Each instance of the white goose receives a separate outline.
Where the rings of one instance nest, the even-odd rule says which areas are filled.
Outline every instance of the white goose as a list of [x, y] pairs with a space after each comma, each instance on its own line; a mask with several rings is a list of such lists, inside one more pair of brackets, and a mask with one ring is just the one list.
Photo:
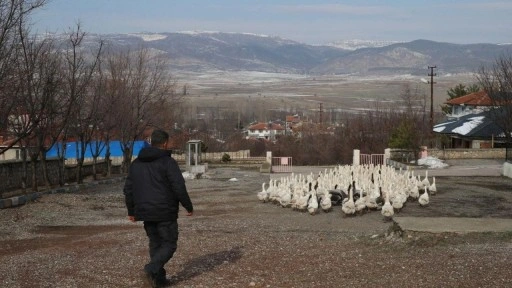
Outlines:
[[309, 200], [307, 208], [309, 213], [312, 215], [314, 215], [317, 213], [319, 204], [318, 205], [318, 200], [316, 195], [316, 191], [314, 190], [313, 189], [311, 193], [311, 197]]
[[[395, 190], [392, 201], [390, 201], [394, 210], [398, 213], [403, 208], [404, 204], [407, 200], [407, 195], [406, 197], [405, 192], [398, 190], [398, 191], [395, 189], [400, 189], [398, 187], [394, 187]], [[392, 187], [390, 183], [389, 190], [390, 191], [392, 191], [391, 188]]]
[[372, 190], [371, 194], [366, 196], [366, 207], [369, 209], [375, 209], [379, 208], [379, 203], [378, 205], [377, 200], [380, 196], [380, 192], [379, 188], [377, 184], [375, 184], [373, 189]]
[[325, 212], [329, 212], [332, 210], [332, 206], [331, 195], [330, 193], [325, 193], [321, 199], [320, 204], [320, 205], [323, 211]]
[[437, 193], [437, 189], [435, 179], [435, 177], [433, 177], [432, 183], [428, 188], [429, 191], [431, 195], [435, 195]]
[[430, 185], [430, 183], [428, 179], [428, 170], [426, 170], [425, 173], [425, 177], [421, 182], [423, 187], [429, 187]]
[[429, 197], [427, 189], [427, 187], [425, 187], [424, 190], [425, 190], [423, 194], [422, 193], [418, 200], [418, 201], [421, 206], [425, 206], [429, 204]]
[[276, 201], [277, 196], [279, 191], [278, 192], [278, 188], [276, 184], [276, 180], [272, 179], [269, 182], [269, 188], [268, 186], [267, 191], [269, 194], [269, 201], [273, 201], [272, 202]]
[[342, 204], [342, 211], [347, 215], [351, 215], [355, 213], [355, 204], [353, 198], [353, 191], [352, 186], [349, 186], [349, 197], [347, 201]]
[[385, 202], [383, 206], [382, 205], [381, 213], [383, 216], [389, 219], [390, 218], [394, 215], [394, 210], [389, 200], [389, 193], [387, 190], [385, 193]]
[[266, 183], [264, 181], [262, 184], [262, 189], [257, 195], [258, 199], [264, 203], [268, 201], [269, 197], [269, 194], [265, 188]]
[[319, 204], [320, 204], [321, 209], [325, 212], [329, 212], [330, 211], [332, 207], [332, 203], [331, 198], [332, 194], [330, 194], [328, 190], [322, 185], [320, 185], [317, 189], [318, 197], [320, 200]]
[[279, 202], [280, 204], [283, 208], [287, 208], [291, 206], [292, 194], [290, 191], [282, 190], [285, 191], [281, 193], [279, 198]]
[[294, 186], [291, 202], [291, 208], [295, 210], [297, 207], [297, 203], [300, 198], [304, 196], [304, 189], [300, 183], [298, 183]]
[[415, 180], [411, 180], [411, 183], [409, 187], [409, 193], [410, 197], [414, 199], [418, 199], [419, 195], [420, 195], [418, 185], [417, 185]]
[[[357, 213], [362, 212], [366, 207], [366, 202], [368, 197], [369, 199], [369, 195], [363, 196], [363, 191], [361, 188], [359, 191], [360, 196], [355, 202], [355, 208]], [[354, 186], [355, 188], [355, 185]]]
[[304, 211], [306, 210], [308, 206], [309, 200], [312, 196], [311, 192], [310, 192], [301, 197], [297, 199], [296, 205], [296, 209], [300, 211]]

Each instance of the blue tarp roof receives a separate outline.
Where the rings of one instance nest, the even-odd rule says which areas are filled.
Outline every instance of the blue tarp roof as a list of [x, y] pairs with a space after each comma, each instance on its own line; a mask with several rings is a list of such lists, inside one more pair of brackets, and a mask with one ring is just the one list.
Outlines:
[[[92, 151], [100, 150], [99, 157], [104, 157], [106, 149], [105, 142], [101, 141], [97, 142], [93, 140], [86, 148], [85, 154], [85, 158], [92, 158]], [[66, 142], [66, 153], [65, 158], [70, 159], [77, 158], [77, 144], [81, 142]], [[121, 147], [121, 142], [116, 140], [117, 141], [110, 141], [110, 151], [111, 157], [122, 157], [123, 155]], [[57, 157], [58, 153], [62, 154], [62, 143], [56, 143], [46, 154], [46, 158]], [[140, 150], [144, 147], [148, 145], [148, 142], [142, 141], [135, 141], [133, 145], [133, 151], [132, 155], [137, 156]], [[78, 145], [79, 150], [81, 145]], [[98, 145], [95, 144], [98, 143]]]

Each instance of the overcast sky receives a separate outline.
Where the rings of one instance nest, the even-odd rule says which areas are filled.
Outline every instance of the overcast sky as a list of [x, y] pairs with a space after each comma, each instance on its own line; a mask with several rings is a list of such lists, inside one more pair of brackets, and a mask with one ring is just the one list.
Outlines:
[[201, 31], [242, 32], [275, 36], [310, 44], [325, 44], [334, 41], [355, 39], [372, 40], [410, 41], [420, 39], [456, 43], [512, 43], [512, 0], [431, 0], [427, 1], [413, 0], [351, 0], [344, 1], [322, 0], [311, 1], [301, 0], [219, 0], [213, 1], [181, 0], [51, 0], [48, 4], [33, 15], [33, 31], [37, 33], [52, 32], [63, 32], [79, 21], [86, 32], [105, 34], [115, 33]]

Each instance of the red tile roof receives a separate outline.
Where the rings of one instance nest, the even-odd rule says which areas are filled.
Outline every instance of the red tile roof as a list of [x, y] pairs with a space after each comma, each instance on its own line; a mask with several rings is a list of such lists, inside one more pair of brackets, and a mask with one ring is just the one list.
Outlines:
[[[17, 140], [16, 138], [12, 138], [10, 139], [3, 139], [0, 141], [0, 145], [4, 147], [6, 147], [10, 145]], [[20, 145], [15, 145], [12, 147], [17, 147]]]
[[446, 104], [455, 105], [479, 106], [492, 106], [492, 102], [490, 98], [486, 92], [482, 90], [483, 91], [476, 92], [459, 97], [451, 99], [445, 102]]
[[287, 116], [286, 117], [286, 122], [291, 122], [296, 123], [300, 122], [300, 117], [298, 116], [293, 115], [289, 115]]
[[251, 130], [284, 130], [284, 129], [281, 125], [277, 124], [271, 123], [271, 129], [269, 129], [269, 124], [260, 122], [249, 127], [248, 129]]

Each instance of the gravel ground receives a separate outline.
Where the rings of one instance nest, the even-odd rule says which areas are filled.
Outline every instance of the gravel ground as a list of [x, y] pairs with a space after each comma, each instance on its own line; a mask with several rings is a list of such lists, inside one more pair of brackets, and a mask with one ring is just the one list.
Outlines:
[[[208, 172], [209, 179], [187, 180], [187, 186], [195, 207], [194, 217], [180, 216], [180, 237], [176, 254], [166, 267], [174, 287], [512, 287], [512, 273], [509, 262], [512, 257], [512, 233], [443, 234], [413, 233], [401, 231], [391, 222], [387, 221], [376, 211], [353, 217], [344, 217], [339, 206], [329, 213], [322, 212], [314, 216], [271, 204], [258, 202], [255, 194], [261, 190], [261, 183], [279, 175], [235, 168], [214, 168]], [[20, 207], [0, 210], [0, 287], [144, 287], [142, 268], [148, 259], [146, 238], [141, 223], [133, 224], [127, 221], [121, 182], [110, 185], [101, 185], [74, 193], [45, 195], [37, 201]], [[512, 219], [512, 180], [504, 177], [438, 177], [436, 179], [438, 190], [428, 207], [421, 207], [412, 201], [399, 213], [404, 216], [491, 217]]]

